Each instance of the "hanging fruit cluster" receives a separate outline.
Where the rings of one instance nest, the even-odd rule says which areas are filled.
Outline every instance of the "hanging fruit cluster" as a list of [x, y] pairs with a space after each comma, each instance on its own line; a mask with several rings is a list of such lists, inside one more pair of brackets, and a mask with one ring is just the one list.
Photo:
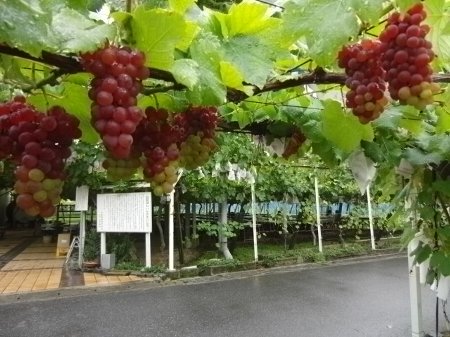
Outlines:
[[299, 149], [306, 140], [306, 136], [299, 130], [297, 130], [293, 132], [293, 134], [287, 140], [282, 156], [283, 158], [287, 159], [298, 152]]
[[440, 91], [439, 85], [432, 83], [431, 76], [433, 72], [429, 64], [433, 60], [435, 56], [432, 50], [432, 43], [424, 38], [430, 30], [429, 26], [421, 23], [426, 17], [426, 13], [423, 8], [423, 4], [417, 4], [407, 11], [403, 17], [398, 13], [392, 14], [388, 19], [387, 24], [384, 30], [380, 35], [381, 47], [383, 52], [382, 57], [383, 66], [387, 73], [386, 79], [389, 85], [389, 91], [392, 98], [400, 101], [401, 104], [408, 104], [420, 109], [424, 109], [426, 105], [433, 103], [433, 95]]
[[386, 87], [384, 79], [385, 72], [382, 67], [380, 58], [381, 52], [381, 42], [374, 40], [363, 40], [362, 42], [354, 45], [344, 47], [338, 55], [340, 67], [344, 68], [347, 76], [346, 85], [350, 90], [346, 93], [346, 106], [352, 109], [354, 115], [357, 116], [362, 123], [366, 123], [379, 117], [384, 108], [387, 103], [387, 100], [384, 94]]
[[217, 110], [213, 107], [191, 107], [173, 117], [167, 110], [148, 107], [144, 112], [136, 106], [137, 96], [142, 88], [142, 82], [150, 75], [145, 65], [144, 53], [130, 49], [108, 45], [96, 52], [82, 55], [81, 60], [85, 69], [94, 75], [88, 97], [93, 101], [91, 108], [91, 123], [101, 137], [106, 150], [105, 159], [102, 164], [110, 180], [130, 179], [142, 167], [145, 179], [151, 182], [154, 193], [159, 196], [171, 192], [178, 179], [178, 168], [194, 169], [205, 164], [217, 146], [214, 140], [218, 119]]
[[149, 70], [144, 66], [145, 60], [144, 54], [138, 51], [133, 51], [128, 48], [121, 48], [114, 46], [108, 46], [91, 54], [83, 54], [82, 63], [85, 69], [94, 75], [89, 92], [89, 97], [93, 102], [91, 107], [92, 125], [101, 136], [105, 147], [117, 159], [125, 159], [129, 157], [133, 140], [132, 135], [143, 116], [141, 109], [137, 106], [137, 96], [142, 88], [141, 81], [149, 77]]
[[422, 22], [427, 17], [422, 2], [413, 6], [402, 16], [398, 11], [391, 14], [387, 20], [387, 24], [377, 40], [366, 40], [343, 48], [338, 55], [339, 66], [345, 69], [347, 75], [346, 86], [350, 89], [346, 96], [346, 106], [352, 109], [353, 113], [358, 117], [362, 124], [378, 118], [387, 102], [384, 94], [387, 87], [392, 99], [399, 100], [400, 104], [407, 104], [423, 110], [428, 104], [433, 103], [433, 96], [440, 91], [440, 86], [432, 82], [432, 69], [430, 65], [435, 56], [432, 50], [432, 43], [425, 38], [430, 30], [429, 26]]
[[[146, 116], [133, 135], [136, 141], [136, 149], [143, 154], [143, 171], [145, 179], [151, 182], [154, 194], [158, 196], [169, 193], [173, 190], [178, 178], [178, 168], [193, 169], [205, 165], [213, 151], [217, 150], [217, 145], [214, 139], [218, 120], [217, 110], [212, 107], [191, 107], [172, 118], [167, 110], [148, 107], [145, 112]], [[191, 142], [195, 136], [196, 144]]]
[[14, 188], [17, 195], [16, 204], [29, 215], [47, 217], [52, 216], [55, 212], [55, 206], [59, 203], [65, 174], [64, 170], [66, 161], [71, 155], [70, 147], [75, 139], [80, 138], [79, 119], [69, 114], [61, 107], [56, 106], [49, 109], [47, 114], [40, 113], [33, 106], [26, 104], [24, 97], [16, 97], [11, 101], [0, 105], [0, 159], [12, 160], [17, 166], [15, 172], [16, 181]]

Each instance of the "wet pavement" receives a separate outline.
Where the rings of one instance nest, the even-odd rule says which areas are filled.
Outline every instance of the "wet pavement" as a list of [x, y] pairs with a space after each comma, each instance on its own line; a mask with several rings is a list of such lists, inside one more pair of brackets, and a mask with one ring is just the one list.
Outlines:
[[[62, 291], [66, 296], [56, 297], [55, 293], [52, 297], [6, 303], [0, 303], [0, 316], [2, 320], [0, 327], [0, 336], [17, 337], [97, 337], [101, 336], [116, 337], [212, 337], [270, 337], [274, 336], [291, 337], [411, 337], [407, 258], [403, 257], [387, 257], [364, 261], [348, 261], [324, 266], [316, 265], [307, 269], [295, 267], [236, 273], [178, 281], [167, 286], [155, 287], [154, 283], [130, 283], [128, 288], [123, 285], [116, 287], [102, 287], [95, 294], [90, 287], [84, 287], [76, 292]], [[434, 325], [435, 296], [424, 287], [423, 300], [424, 324], [425, 332], [431, 332]], [[442, 329], [443, 321], [442, 314], [440, 320]]]

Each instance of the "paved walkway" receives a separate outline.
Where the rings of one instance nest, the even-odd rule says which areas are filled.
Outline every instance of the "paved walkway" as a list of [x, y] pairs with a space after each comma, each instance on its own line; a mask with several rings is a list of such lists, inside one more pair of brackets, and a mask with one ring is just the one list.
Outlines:
[[7, 231], [4, 238], [0, 242], [0, 294], [9, 294], [41, 291], [76, 286], [97, 286], [114, 285], [133, 282], [142, 280], [142, 278], [135, 276], [108, 276], [97, 273], [85, 273], [67, 270], [64, 263], [66, 257], [56, 257], [56, 242], [44, 244], [41, 237], [33, 237], [33, 230], [19, 230], [17, 231]]

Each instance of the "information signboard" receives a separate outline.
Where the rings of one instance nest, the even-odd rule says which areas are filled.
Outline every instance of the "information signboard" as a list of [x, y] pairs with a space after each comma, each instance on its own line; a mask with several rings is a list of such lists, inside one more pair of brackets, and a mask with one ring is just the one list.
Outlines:
[[152, 217], [151, 192], [139, 192], [135, 193], [121, 193], [97, 194], [97, 232], [124, 232], [147, 233], [151, 233], [152, 229]]

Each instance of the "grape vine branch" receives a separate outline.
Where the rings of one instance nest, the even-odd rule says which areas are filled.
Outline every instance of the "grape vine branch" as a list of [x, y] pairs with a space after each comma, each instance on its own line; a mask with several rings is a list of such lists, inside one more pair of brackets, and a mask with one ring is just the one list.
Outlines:
[[[24, 51], [0, 43], [0, 54], [4, 54], [29, 60], [56, 68], [50, 77], [38, 83], [34, 88], [38, 88], [47, 84], [51, 84], [59, 77], [65, 74], [71, 74], [83, 72], [82, 66], [76, 57], [55, 54], [43, 51], [40, 58], [32, 56]], [[257, 95], [261, 93], [280, 90], [294, 87], [302, 85], [315, 84], [344, 84], [346, 77], [345, 73], [328, 72], [319, 67], [311, 72], [300, 75], [294, 78], [282, 81], [278, 80], [273, 80], [268, 82], [261, 88], [253, 87], [253, 95]], [[151, 78], [174, 84], [168, 87], [174, 90], [182, 90], [184, 86], [178, 83], [170, 72], [152, 68], [150, 68]], [[239, 102], [249, 97], [245, 93], [235, 89], [228, 88], [227, 95], [228, 100], [232, 102]], [[450, 83], [450, 72], [443, 74], [437, 74], [433, 75], [433, 81], [441, 83]], [[167, 91], [167, 87], [161, 87], [160, 90], [157, 88], [144, 89], [144, 94], [149, 94], [161, 91]]]

